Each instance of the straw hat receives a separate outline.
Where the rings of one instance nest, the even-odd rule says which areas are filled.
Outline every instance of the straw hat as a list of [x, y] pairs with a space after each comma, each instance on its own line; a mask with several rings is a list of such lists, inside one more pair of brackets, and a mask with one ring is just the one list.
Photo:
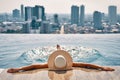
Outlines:
[[65, 70], [72, 69], [72, 65], [73, 63], [72, 58], [69, 54], [69, 53], [63, 50], [58, 50], [54, 52], [49, 56], [48, 61], [48, 68], [51, 70]]

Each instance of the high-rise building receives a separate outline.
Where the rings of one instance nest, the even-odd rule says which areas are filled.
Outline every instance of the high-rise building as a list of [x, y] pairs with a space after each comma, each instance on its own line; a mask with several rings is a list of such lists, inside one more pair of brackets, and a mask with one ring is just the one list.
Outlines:
[[74, 6], [74, 4], [71, 8], [71, 24], [77, 24], [78, 26], [79, 20], [79, 7], [78, 6]]
[[94, 28], [98, 30], [102, 30], [102, 16], [101, 12], [95, 11], [93, 15], [93, 18]]
[[102, 20], [105, 20], [106, 18], [105, 13], [101, 13], [102, 17]]
[[30, 21], [32, 18], [32, 7], [25, 7], [25, 21]]
[[117, 7], [115, 6], [109, 6], [108, 14], [109, 18], [109, 22], [112, 26], [113, 25], [117, 23]]
[[54, 23], [59, 24], [58, 15], [59, 14], [54, 14]]
[[42, 14], [41, 17], [42, 15], [42, 20], [45, 20], [46, 16], [45, 15], [45, 8], [42, 6], [41, 5], [42, 10]]
[[85, 9], [84, 5], [81, 5], [80, 10], [80, 25], [83, 26], [84, 26], [84, 22], [85, 14], [85, 10], [83, 9]]
[[24, 23], [22, 27], [22, 33], [30, 33], [30, 23], [31, 22], [28, 21], [24, 22]]
[[43, 21], [41, 26], [40, 29], [40, 33], [45, 33], [43, 34], [50, 33], [50, 22], [48, 21]]
[[34, 7], [33, 8], [32, 13], [33, 11], [33, 16], [36, 16], [37, 20], [38, 19], [44, 20], [45, 14], [44, 7], [42, 6], [37, 5]]
[[20, 18], [20, 10], [16, 9], [14, 9], [13, 12], [13, 18]]
[[21, 8], [21, 18], [24, 19], [24, 5], [22, 3]]
[[43, 21], [44, 19], [45, 21], [45, 10], [43, 6], [36, 5], [35, 7], [25, 7], [25, 21], [32, 20], [32, 17], [36, 17], [37, 19], [38, 21], [38, 19]]

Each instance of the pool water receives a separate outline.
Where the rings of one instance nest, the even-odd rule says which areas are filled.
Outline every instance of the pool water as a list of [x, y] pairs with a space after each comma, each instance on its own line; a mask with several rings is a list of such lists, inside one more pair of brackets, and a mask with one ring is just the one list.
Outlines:
[[119, 66], [120, 64], [120, 34], [0, 34], [0, 68], [18, 67], [23, 66], [24, 66], [36, 63], [43, 63], [47, 62], [49, 55], [56, 50], [56, 46], [57, 44], [61, 45], [62, 49], [68, 52], [72, 57], [74, 62], [84, 62], [108, 66]]

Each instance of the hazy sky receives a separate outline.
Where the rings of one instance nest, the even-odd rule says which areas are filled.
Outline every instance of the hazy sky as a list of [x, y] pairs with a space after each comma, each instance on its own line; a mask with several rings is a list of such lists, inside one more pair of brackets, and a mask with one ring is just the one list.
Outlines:
[[84, 6], [85, 4], [85, 13], [91, 13], [92, 15], [93, 11], [97, 10], [103, 12], [108, 13], [108, 7], [109, 5], [113, 5], [117, 6], [117, 12], [120, 13], [120, 0], [0, 0], [0, 13], [8, 12], [11, 13], [13, 9], [18, 8], [16, 9], [20, 9], [20, 5], [23, 4], [26, 6], [28, 6], [41, 5], [45, 7], [45, 12], [48, 13], [70, 13], [71, 11], [71, 7], [72, 5], [76, 5], [79, 6], [83, 4]]

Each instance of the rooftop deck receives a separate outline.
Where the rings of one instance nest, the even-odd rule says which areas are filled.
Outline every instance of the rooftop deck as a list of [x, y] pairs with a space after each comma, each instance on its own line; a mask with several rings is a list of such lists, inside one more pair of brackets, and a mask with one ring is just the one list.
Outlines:
[[0, 74], [0, 80], [120, 80], [120, 66], [114, 66], [116, 67], [112, 67], [116, 70], [114, 71], [100, 71], [91, 69], [81, 68], [73, 68], [73, 70], [65, 71], [50, 71], [47, 69], [40, 69], [28, 71], [16, 73], [9, 73], [5, 72], [8, 70], [3, 70]]

